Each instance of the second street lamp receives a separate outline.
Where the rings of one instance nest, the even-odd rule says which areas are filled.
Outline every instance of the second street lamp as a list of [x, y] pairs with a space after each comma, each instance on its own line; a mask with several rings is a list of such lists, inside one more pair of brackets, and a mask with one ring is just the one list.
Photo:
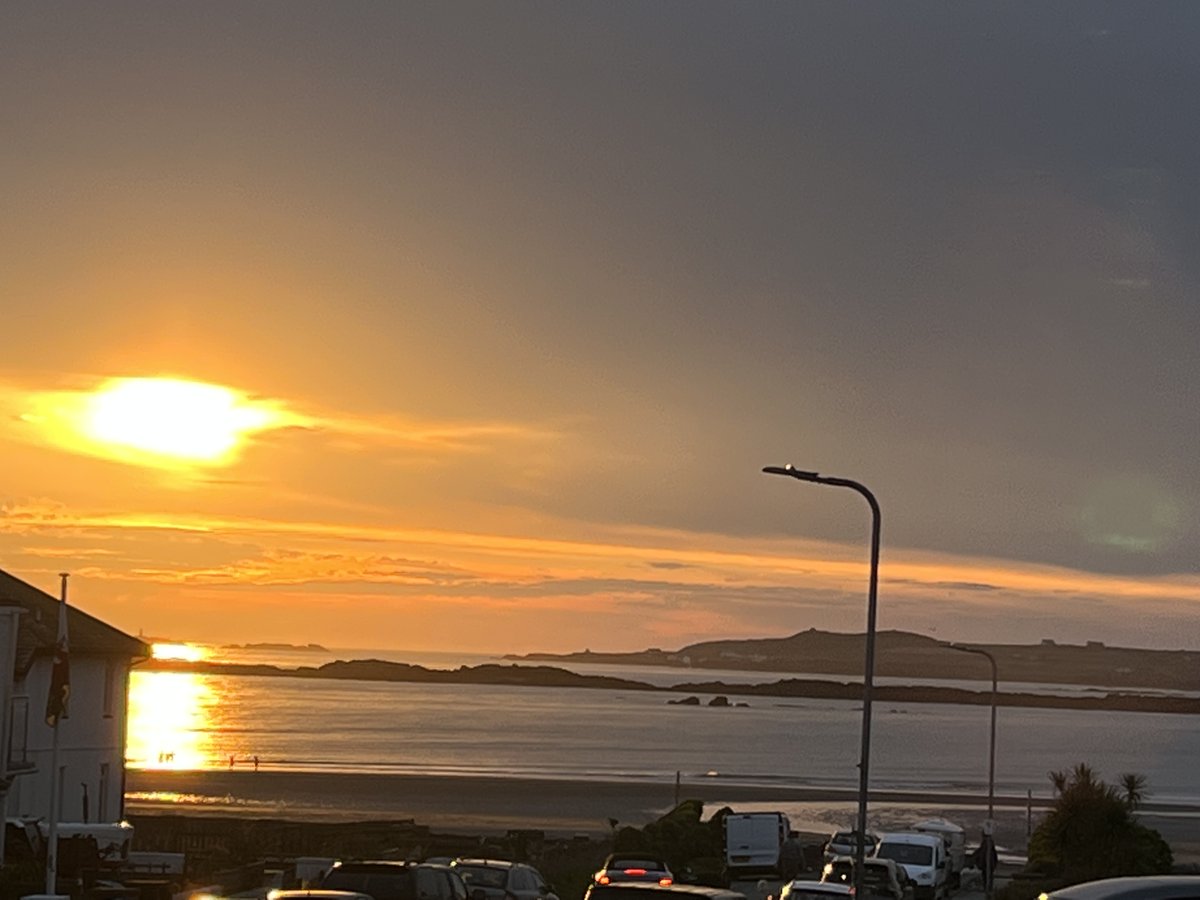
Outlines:
[[994, 843], [992, 832], [994, 825], [994, 796], [998, 681], [998, 667], [995, 657], [988, 651], [975, 647], [953, 643], [948, 646], [954, 650], [983, 656], [987, 658], [991, 667], [991, 685], [989, 758], [987, 822], [981, 839], [980, 854], [981, 866], [987, 864], [984, 876], [987, 896], [992, 897], [995, 862], [992, 858]]
[[852, 489], [865, 498], [872, 512], [871, 558], [870, 568], [863, 690], [863, 712], [858, 801], [857, 842], [854, 855], [854, 880], [855, 896], [864, 898], [864, 865], [867, 824], [871, 722], [876, 626], [877, 591], [881, 522], [880, 507], [873, 493], [860, 483], [846, 478], [822, 476], [815, 472], [799, 470], [790, 465], [782, 467], [770, 466], [763, 469], [763, 473], [787, 476], [803, 481]]

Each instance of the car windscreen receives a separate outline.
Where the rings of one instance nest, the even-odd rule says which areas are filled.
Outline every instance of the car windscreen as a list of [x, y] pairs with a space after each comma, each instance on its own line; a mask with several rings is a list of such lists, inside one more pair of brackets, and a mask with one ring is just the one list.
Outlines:
[[350, 891], [368, 894], [376, 900], [415, 900], [415, 894], [412, 873], [406, 870], [387, 871], [345, 871], [335, 868], [322, 880], [321, 889]]
[[508, 870], [503, 868], [496, 868], [484, 866], [466, 865], [457, 865], [453, 868], [462, 878], [468, 888], [476, 887], [481, 888], [504, 888], [507, 882]]
[[893, 843], [885, 842], [876, 850], [876, 855], [881, 858], [890, 859], [898, 863], [927, 866], [931, 865], [933, 852], [931, 847], [924, 845]]

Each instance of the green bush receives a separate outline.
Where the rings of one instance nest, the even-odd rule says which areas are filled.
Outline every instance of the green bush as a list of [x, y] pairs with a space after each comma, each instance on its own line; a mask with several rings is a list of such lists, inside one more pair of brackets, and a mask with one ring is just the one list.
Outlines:
[[1081, 763], [1069, 772], [1055, 772], [1050, 775], [1057, 796], [1053, 807], [1030, 839], [1027, 871], [1065, 885], [1115, 876], [1162, 874], [1170, 872], [1172, 864], [1171, 850], [1158, 832], [1137, 822], [1133, 814], [1144, 795], [1145, 780], [1141, 776], [1127, 775], [1122, 778], [1124, 792], [1100, 780], [1088, 766]]

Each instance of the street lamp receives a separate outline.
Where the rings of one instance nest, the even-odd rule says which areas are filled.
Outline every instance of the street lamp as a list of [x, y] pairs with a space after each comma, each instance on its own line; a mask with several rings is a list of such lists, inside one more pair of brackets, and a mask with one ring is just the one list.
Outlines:
[[985, 885], [988, 896], [992, 896], [994, 872], [994, 864], [992, 860], [993, 846], [993, 838], [991, 832], [994, 820], [994, 795], [998, 680], [998, 668], [996, 659], [990, 652], [979, 648], [953, 643], [948, 645], [952, 650], [984, 656], [990, 662], [992, 686], [989, 754], [988, 799], [987, 822], [981, 840], [981, 862], [986, 861]]
[[858, 838], [855, 850], [854, 887], [856, 897], [864, 897], [864, 865], [867, 819], [871, 717], [875, 648], [877, 591], [881, 520], [880, 506], [872, 492], [859, 482], [843, 478], [822, 476], [815, 472], [798, 470], [789, 464], [783, 467], [768, 466], [763, 469], [763, 473], [787, 476], [803, 481], [853, 489], [865, 498], [872, 512], [871, 558], [869, 584], [863, 695], [863, 712], [858, 805]]

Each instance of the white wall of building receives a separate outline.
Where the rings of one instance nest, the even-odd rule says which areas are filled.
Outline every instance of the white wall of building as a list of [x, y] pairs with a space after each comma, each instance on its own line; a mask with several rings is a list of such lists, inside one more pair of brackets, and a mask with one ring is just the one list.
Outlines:
[[[59, 822], [83, 822], [85, 792], [87, 796], [87, 820], [91, 822], [116, 822], [123, 812], [123, 773], [129, 664], [127, 659], [72, 656], [70, 660], [70, 694], [68, 714], [59, 721], [58, 734]], [[25, 709], [26, 758], [36, 764], [36, 772], [18, 777], [9, 792], [6, 815], [29, 819], [48, 819], [50, 802], [53, 730], [45, 723], [45, 704], [50, 682], [51, 659], [47, 656], [36, 659], [24, 679], [15, 686], [16, 710]], [[20, 738], [22, 722], [14, 722], [14, 735]]]

